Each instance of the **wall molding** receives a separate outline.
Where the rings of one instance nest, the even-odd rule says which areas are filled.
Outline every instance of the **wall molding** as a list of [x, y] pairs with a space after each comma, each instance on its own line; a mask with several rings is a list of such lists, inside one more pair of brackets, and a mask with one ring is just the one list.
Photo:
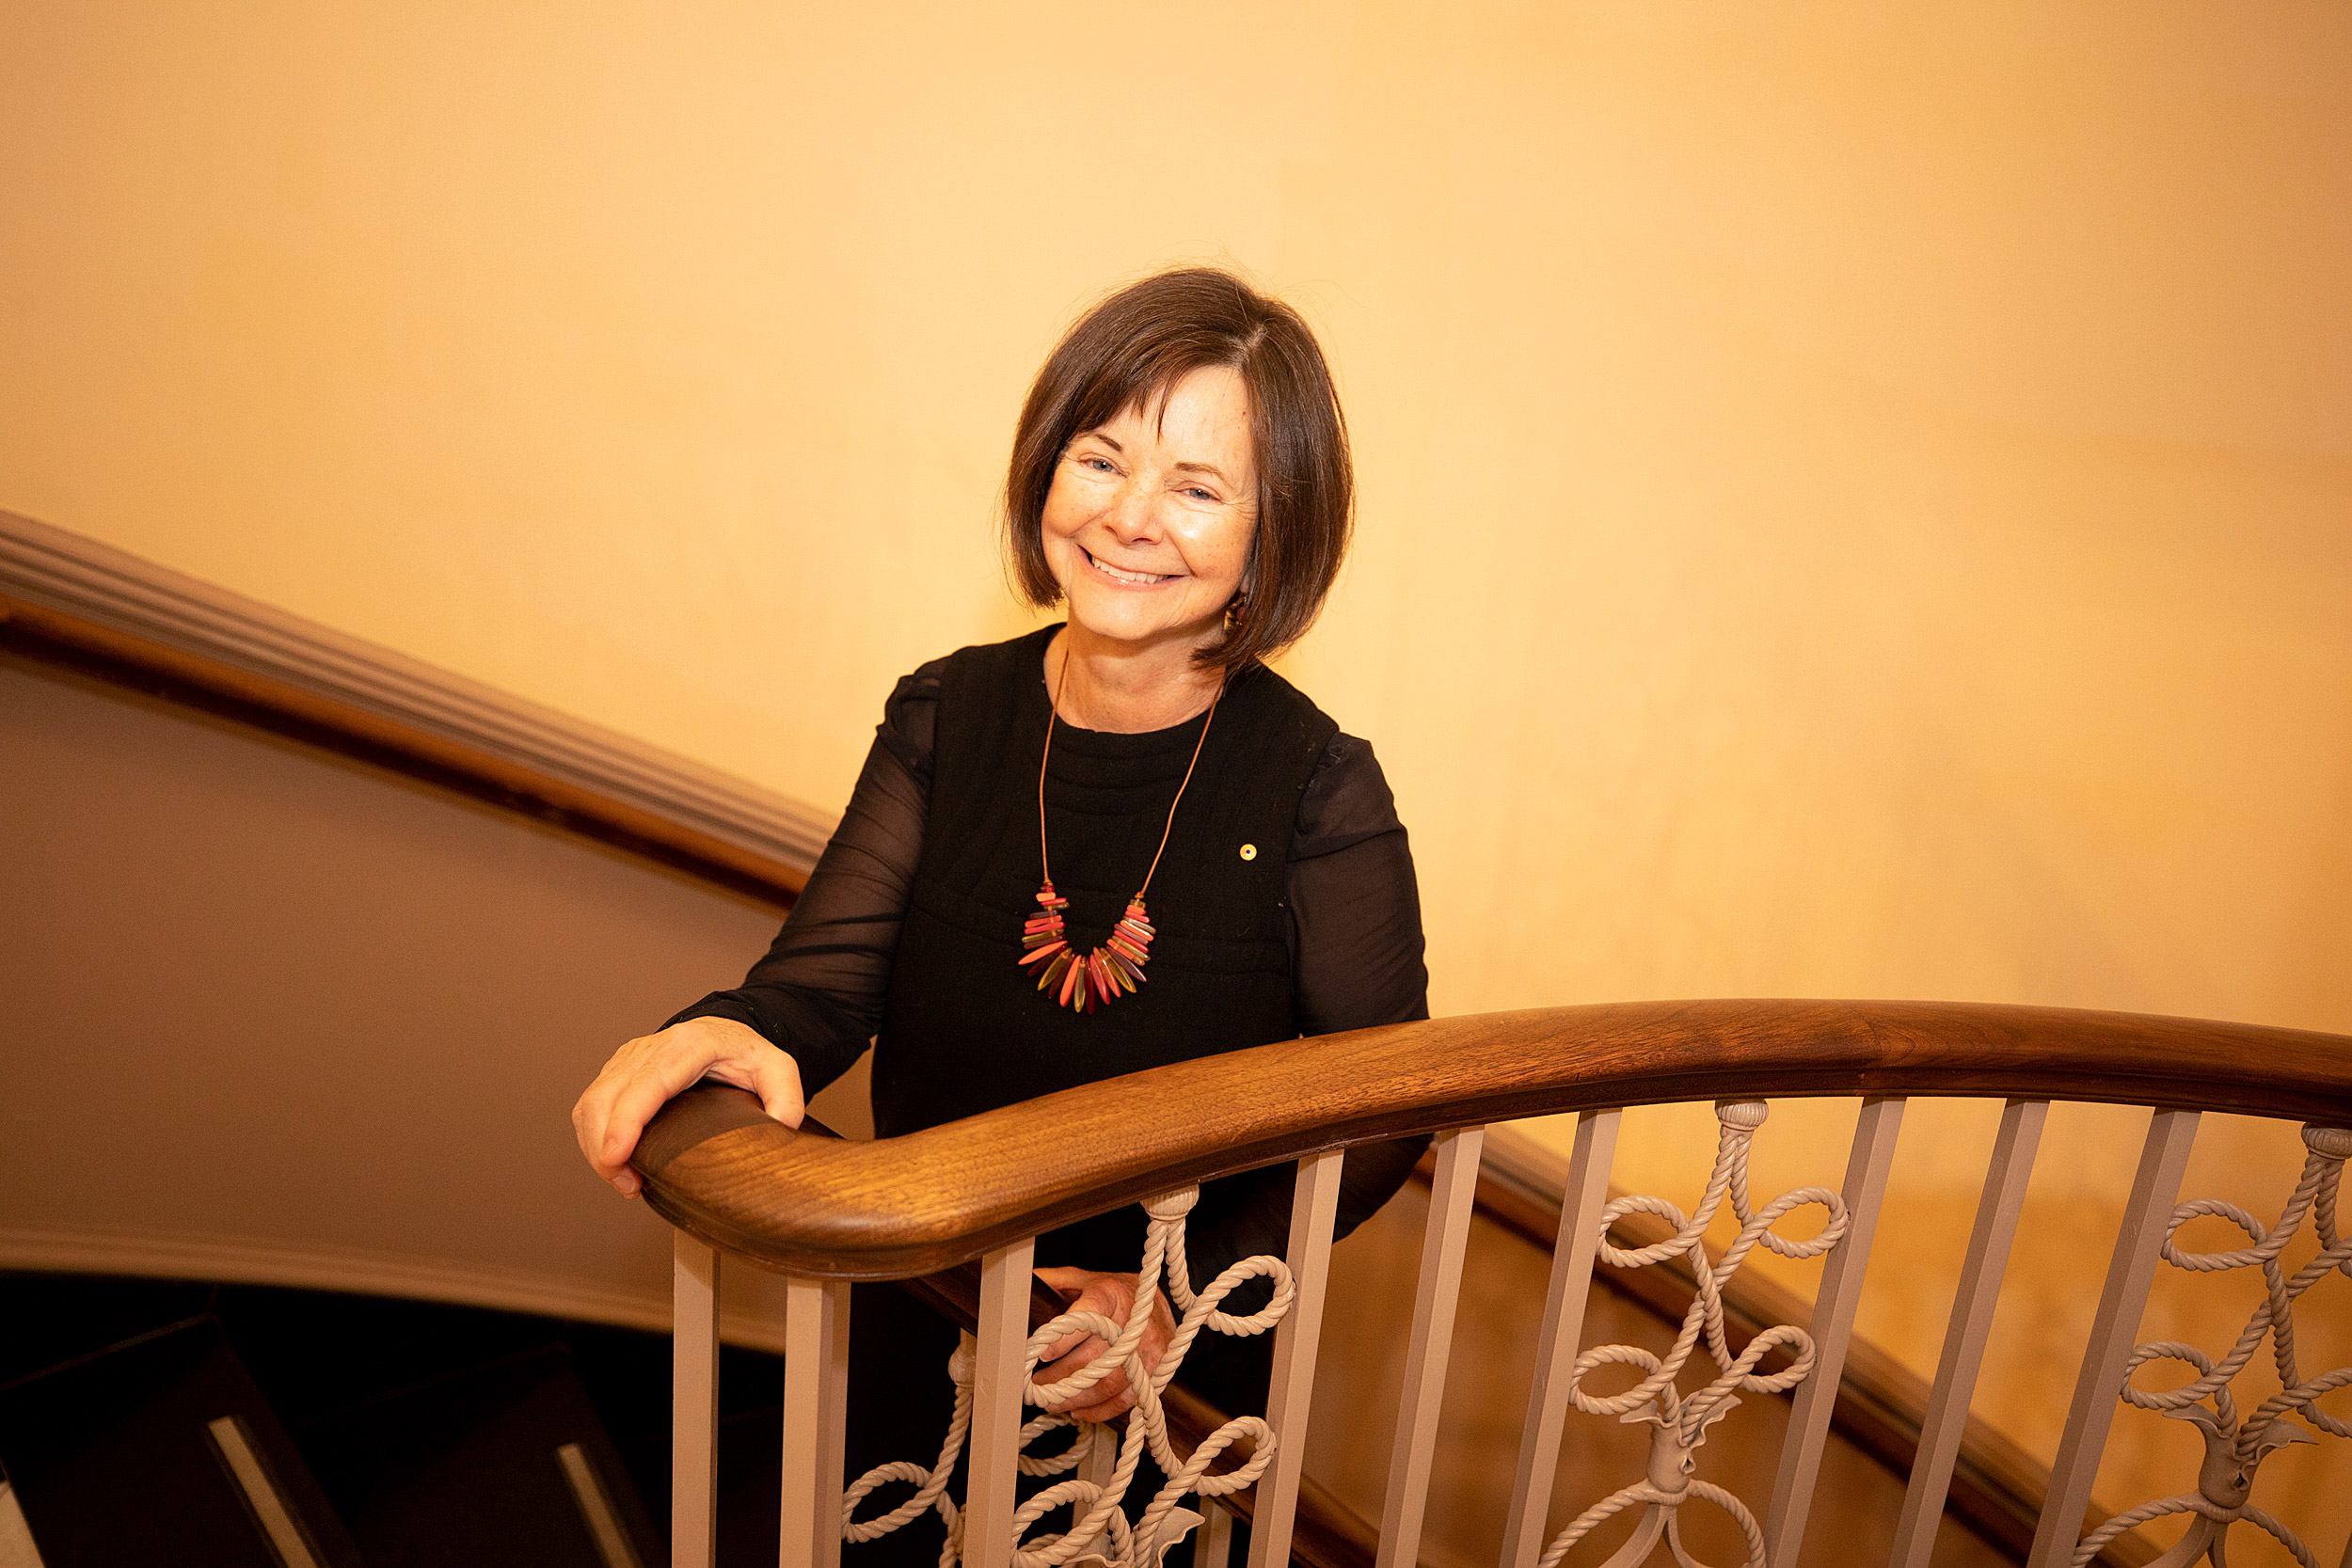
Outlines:
[[788, 905], [830, 836], [838, 817], [661, 750], [38, 520], [0, 511], [0, 644], [203, 706], [440, 783]]

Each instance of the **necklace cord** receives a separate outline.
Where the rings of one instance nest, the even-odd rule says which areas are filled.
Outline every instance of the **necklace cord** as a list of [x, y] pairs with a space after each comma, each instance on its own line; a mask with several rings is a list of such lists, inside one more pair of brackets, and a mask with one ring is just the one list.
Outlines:
[[1136, 895], [1138, 902], [1143, 898], [1171, 834], [1174, 816], [1198, 762], [1222, 693], [1223, 684], [1222, 679], [1204, 718], [1202, 730], [1171, 806], [1162, 837], [1144, 879]]
[[[1050, 863], [1047, 848], [1045, 804], [1046, 769], [1060, 698], [1073, 655], [1065, 646], [1063, 666], [1057, 675], [1049, 708], [1049, 725], [1041, 760], [1038, 793], [1041, 864], [1045, 883], [1051, 885]], [[1172, 832], [1174, 816], [1198, 764], [1224, 688], [1222, 677], [1207, 709], [1200, 737], [1172, 802], [1163, 833], [1142, 883], [1135, 896], [1138, 901], [1145, 895]]]
[[1038, 787], [1038, 800], [1041, 861], [1043, 880], [1047, 886], [1051, 885], [1050, 863], [1047, 849], [1045, 805], [1046, 768], [1061, 694], [1071, 662], [1069, 650], [1065, 648], [1064, 663], [1057, 678], [1049, 705], [1049, 724], [1041, 755]]

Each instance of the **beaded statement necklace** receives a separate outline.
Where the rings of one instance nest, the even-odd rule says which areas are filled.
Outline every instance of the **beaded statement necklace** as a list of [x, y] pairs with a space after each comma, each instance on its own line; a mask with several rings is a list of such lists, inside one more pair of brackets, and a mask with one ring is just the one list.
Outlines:
[[1194, 752], [1171, 804], [1161, 840], [1142, 883], [1106, 940], [1088, 955], [1080, 956], [1064, 936], [1063, 911], [1069, 902], [1055, 892], [1047, 851], [1044, 797], [1046, 768], [1062, 687], [1072, 657], [1066, 651], [1063, 667], [1056, 681], [1038, 788], [1041, 861], [1043, 879], [1036, 899], [1042, 912], [1025, 923], [1021, 965], [1040, 965], [1037, 990], [1058, 990], [1055, 1002], [1083, 1014], [1137, 990], [1143, 979], [1153, 932], [1144, 897], [1172, 830], [1174, 816], [1199, 759], [1223, 689], [1222, 680], [1212, 700]]

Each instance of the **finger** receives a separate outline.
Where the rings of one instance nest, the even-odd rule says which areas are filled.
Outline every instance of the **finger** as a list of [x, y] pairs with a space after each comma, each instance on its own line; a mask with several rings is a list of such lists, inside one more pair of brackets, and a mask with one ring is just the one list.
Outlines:
[[597, 1157], [605, 1146], [605, 1132], [600, 1116], [592, 1126], [579, 1130], [578, 1135], [583, 1153], [598, 1176], [607, 1181], [625, 1196], [635, 1197], [643, 1186], [643, 1180], [625, 1162], [616, 1165], [608, 1164]]
[[1096, 1276], [1093, 1272], [1073, 1266], [1057, 1266], [1033, 1270], [1034, 1276], [1069, 1301], [1074, 1300]]
[[751, 1089], [760, 1097], [767, 1115], [788, 1128], [799, 1128], [805, 1113], [803, 1089], [796, 1060], [784, 1051], [763, 1044], [760, 1055], [754, 1058]]
[[1079, 1331], [1046, 1348], [1044, 1354], [1051, 1359], [1040, 1367], [1031, 1381], [1041, 1385], [1056, 1382], [1073, 1375], [1089, 1365], [1107, 1348], [1107, 1342], [1099, 1337], [1083, 1331]]
[[1086, 1419], [1098, 1420], [1117, 1414], [1134, 1404], [1133, 1393], [1122, 1372], [1115, 1371], [1101, 1382], [1073, 1395], [1061, 1404], [1048, 1407], [1057, 1414], [1076, 1415]]
[[[1077, 1390], [1060, 1401], [1047, 1403], [1042, 1407], [1056, 1414], [1072, 1414], [1081, 1403], [1089, 1408], [1107, 1403], [1115, 1405], [1126, 1387], [1123, 1372], [1114, 1369], [1102, 1380], [1088, 1387]], [[1041, 1385], [1050, 1385], [1075, 1376], [1090, 1365], [1103, 1347], [1099, 1338], [1091, 1350], [1084, 1351], [1041, 1370], [1036, 1380]]]
[[[1093, 1312], [1123, 1323], [1124, 1315], [1112, 1309], [1117, 1304], [1104, 1299], [1095, 1287], [1101, 1276], [1090, 1271], [1065, 1266], [1032, 1271], [1036, 1278], [1063, 1297], [1066, 1313]], [[1080, 1366], [1086, 1362], [1070, 1350], [1074, 1345], [1082, 1346], [1085, 1360], [1100, 1354], [1107, 1342], [1083, 1329], [1074, 1329], [1045, 1348], [1043, 1354], [1048, 1361], [1069, 1360]]]
[[1174, 1324], [1163, 1311], [1155, 1314], [1138, 1347], [1138, 1352], [1147, 1371], [1156, 1372], [1165, 1354], [1174, 1337]]
[[797, 1060], [744, 1026], [727, 1031], [698, 1075], [758, 1094], [768, 1117], [788, 1127], [798, 1128], [805, 1114], [805, 1096]]
[[690, 1034], [684, 1038], [635, 1053], [610, 1094], [598, 1160], [591, 1159], [602, 1172], [616, 1173], [625, 1167], [647, 1121], [672, 1098], [697, 1081], [711, 1064], [713, 1053], [701, 1037]]
[[592, 1163], [610, 1180], [625, 1171], [644, 1126], [673, 1094], [660, 1075], [638, 1073], [623, 1083], [612, 1096]]
[[[1114, 1394], [1089, 1406], [1070, 1409], [1066, 1413], [1089, 1421], [1106, 1422], [1133, 1408], [1136, 1402], [1135, 1393], [1122, 1377], [1118, 1380], [1118, 1388]], [[1089, 1391], [1089, 1395], [1102, 1395], [1108, 1383]]]
[[616, 1173], [616, 1164], [606, 1158], [607, 1134], [611, 1125], [613, 1097], [624, 1079], [623, 1059], [629, 1050], [625, 1045], [583, 1093], [571, 1113], [577, 1140], [584, 1157], [600, 1177], [610, 1181]]

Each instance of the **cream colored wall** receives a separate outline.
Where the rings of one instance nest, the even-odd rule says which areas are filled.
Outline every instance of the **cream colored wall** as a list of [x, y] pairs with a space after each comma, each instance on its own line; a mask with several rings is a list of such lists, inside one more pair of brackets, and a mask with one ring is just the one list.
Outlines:
[[[1384, 757], [1416, 837], [1441, 1012], [1655, 994], [1906, 994], [2147, 1009], [2352, 1031], [2352, 17], [2323, 5], [1894, 8], [1197, 6], [1154, 12], [1021, 3], [963, 8], [16, 5], [1, 19], [0, 501], [821, 803], [844, 799], [888, 682], [921, 657], [1029, 625], [1001, 590], [987, 516], [1015, 401], [1058, 325], [1103, 286], [1172, 260], [1230, 260], [1295, 299], [1327, 335], [1360, 442], [1363, 534], [1331, 612], [1288, 670]], [[1878, 1275], [1923, 1293], [1864, 1325], [1926, 1366], [1957, 1217], [1888, 1239]], [[2095, 1233], [2129, 1169], [2130, 1118], [2088, 1112], [2045, 1157], [2042, 1196], [2072, 1192]], [[1897, 1197], [1964, 1216], [1985, 1117], [1916, 1112]], [[2069, 1293], [2003, 1319], [2048, 1354], [2002, 1397], [2022, 1437], [2053, 1435], [2055, 1343], [2088, 1307]], [[2210, 1134], [2198, 1169], [2270, 1211], [2293, 1152], [2237, 1131]], [[1688, 1195], [1697, 1173], [1662, 1132], [1633, 1137], [1621, 1180]], [[2182, 1484], [2128, 1458], [2103, 1496]]]

